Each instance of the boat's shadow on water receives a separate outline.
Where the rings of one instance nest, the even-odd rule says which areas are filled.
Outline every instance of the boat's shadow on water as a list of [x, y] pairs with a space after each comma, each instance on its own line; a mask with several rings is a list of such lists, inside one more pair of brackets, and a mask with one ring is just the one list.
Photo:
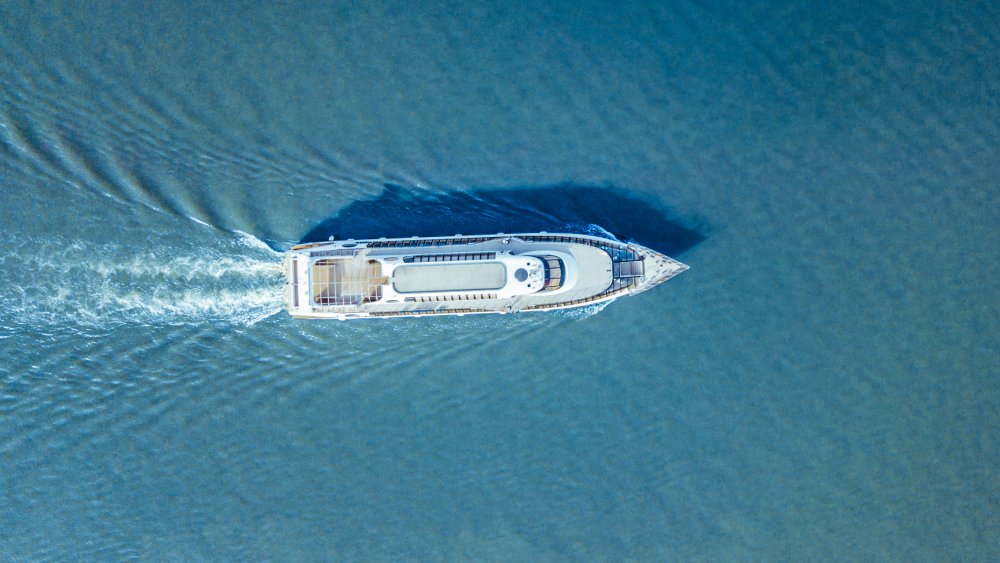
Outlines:
[[622, 240], [632, 240], [672, 256], [679, 256], [705, 239], [706, 224], [699, 220], [684, 221], [675, 217], [668, 208], [655, 205], [620, 188], [594, 187], [564, 184], [550, 186], [462, 191], [432, 191], [388, 184], [378, 197], [353, 202], [308, 232], [300, 242], [323, 241], [334, 235], [338, 239], [476, 234], [580, 230], [592, 225], [601, 227]]

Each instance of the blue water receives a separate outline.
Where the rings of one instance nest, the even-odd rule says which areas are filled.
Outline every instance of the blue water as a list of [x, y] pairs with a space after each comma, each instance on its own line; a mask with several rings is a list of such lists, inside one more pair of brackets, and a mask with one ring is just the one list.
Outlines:
[[[0, 2], [0, 560], [318, 560], [1000, 560], [1000, 260], [1000, 65], [1000, 11], [995, 3], [600, 3], [358, 3]], [[293, 321], [281, 311], [280, 252], [298, 241], [340, 236], [476, 233], [547, 227], [606, 232], [669, 252], [693, 268], [649, 293], [573, 313], [338, 323]]]

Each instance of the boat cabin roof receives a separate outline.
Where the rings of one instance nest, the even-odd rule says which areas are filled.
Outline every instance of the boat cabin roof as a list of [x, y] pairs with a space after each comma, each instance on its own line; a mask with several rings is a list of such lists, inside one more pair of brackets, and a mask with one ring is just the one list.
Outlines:
[[485, 291], [502, 289], [506, 283], [506, 267], [500, 262], [477, 262], [475, 263], [458, 263], [402, 265], [395, 268], [392, 275], [393, 288], [399, 293], [439, 292], [452, 291]]

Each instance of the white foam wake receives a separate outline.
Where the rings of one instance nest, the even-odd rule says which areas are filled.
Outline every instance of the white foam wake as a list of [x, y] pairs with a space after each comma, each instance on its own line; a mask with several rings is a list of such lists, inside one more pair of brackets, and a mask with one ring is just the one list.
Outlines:
[[560, 230], [560, 232], [573, 233], [578, 233], [605, 238], [620, 242], [624, 242], [602, 226], [592, 223], [566, 223]]
[[569, 309], [560, 310], [559, 312], [566, 318], [577, 320], [585, 319], [596, 315], [613, 302], [614, 300], [609, 301], [604, 301], [597, 303], [580, 307]]
[[213, 244], [210, 248], [190, 244], [180, 247], [146, 241], [137, 246], [116, 243], [98, 244], [53, 239], [43, 240], [8, 240], [0, 256], [0, 269], [6, 289], [0, 295], [0, 317], [8, 321], [5, 325], [79, 325], [106, 329], [127, 324], [186, 324], [215, 321], [246, 325], [255, 323], [280, 311], [282, 304], [282, 279], [279, 267], [280, 255], [254, 237], [238, 232], [233, 238]]

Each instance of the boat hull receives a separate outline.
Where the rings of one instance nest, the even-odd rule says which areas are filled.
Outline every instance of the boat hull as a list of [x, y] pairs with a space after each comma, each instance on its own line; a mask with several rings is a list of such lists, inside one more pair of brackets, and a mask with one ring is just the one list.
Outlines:
[[286, 308], [293, 317], [338, 320], [444, 315], [503, 314], [545, 311], [583, 307], [641, 293], [683, 272], [689, 266], [645, 247], [590, 235], [572, 234], [522, 233], [471, 236], [392, 238], [334, 241], [297, 245], [284, 254]]

